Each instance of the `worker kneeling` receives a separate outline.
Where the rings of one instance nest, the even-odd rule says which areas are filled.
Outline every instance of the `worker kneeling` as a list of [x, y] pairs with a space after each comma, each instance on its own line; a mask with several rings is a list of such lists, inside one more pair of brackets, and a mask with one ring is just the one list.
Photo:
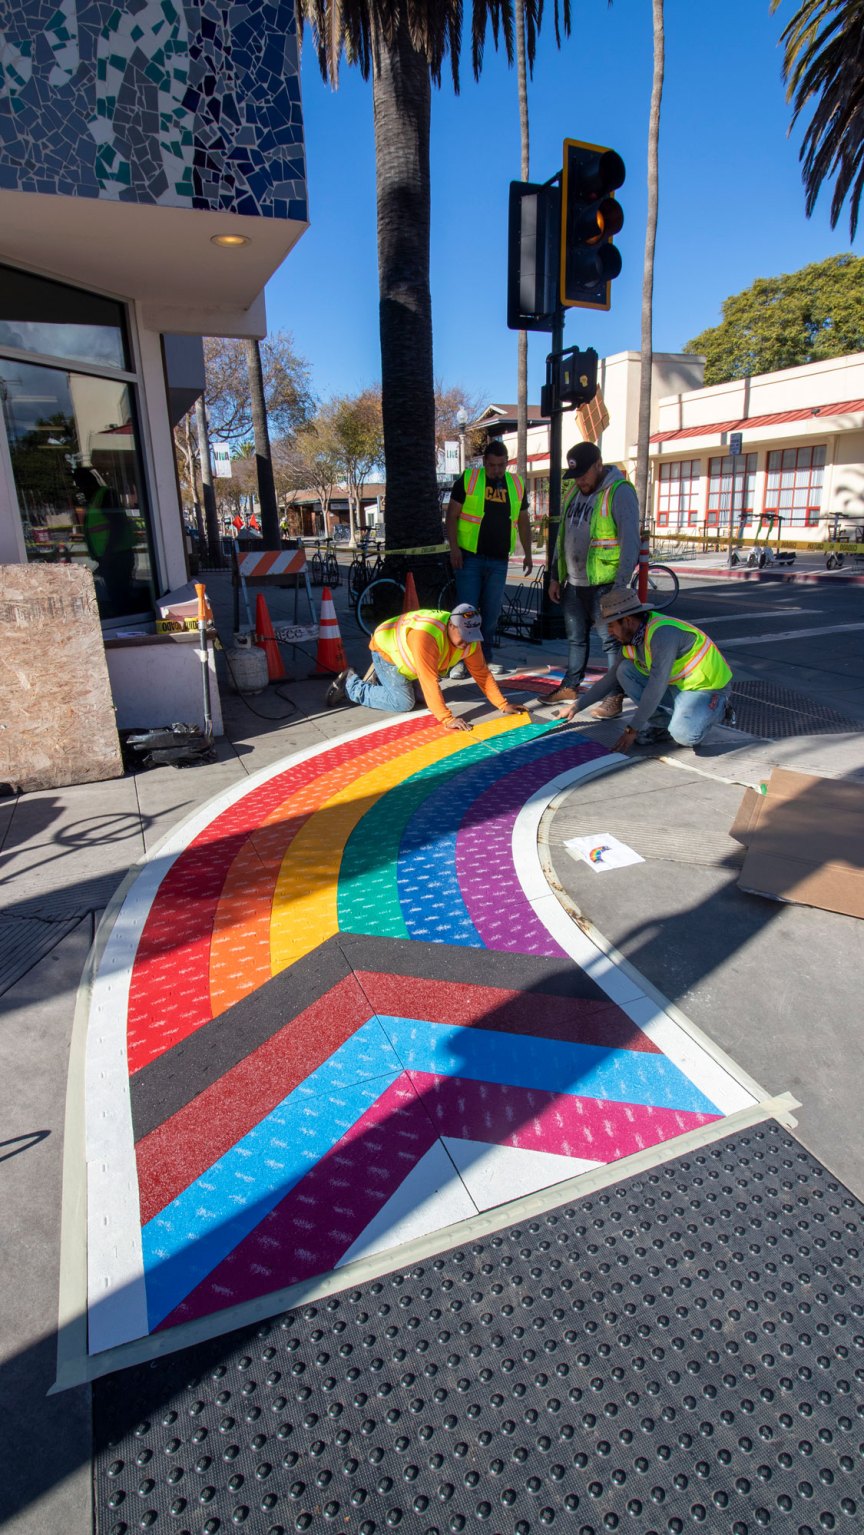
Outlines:
[[680, 745], [698, 746], [712, 725], [732, 717], [729, 696], [732, 672], [719, 650], [704, 632], [692, 625], [651, 610], [631, 589], [617, 588], [601, 597], [600, 610], [612, 636], [623, 648], [618, 666], [578, 697], [567, 714], [568, 720], [610, 693], [622, 690], [637, 706], [632, 720], [615, 743], [614, 750], [626, 753], [634, 744], [650, 744], [671, 738]]
[[370, 643], [376, 680], [365, 680], [352, 670], [342, 671], [329, 688], [326, 698], [327, 707], [336, 707], [347, 699], [354, 703], [385, 711], [408, 712], [415, 707], [414, 682], [419, 681], [426, 705], [444, 729], [468, 731], [473, 727], [465, 720], [453, 715], [443, 700], [439, 679], [462, 661], [491, 704], [506, 715], [520, 712], [507, 702], [490, 673], [483, 656], [480, 614], [471, 604], [461, 604], [452, 610], [417, 609], [380, 624], [374, 631]]

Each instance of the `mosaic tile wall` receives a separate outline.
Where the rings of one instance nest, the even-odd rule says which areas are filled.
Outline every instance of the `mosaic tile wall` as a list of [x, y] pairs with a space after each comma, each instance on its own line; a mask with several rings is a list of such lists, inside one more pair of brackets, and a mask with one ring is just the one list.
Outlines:
[[211, 0], [124, 0], [19, 0], [18, 7], [1, 8], [8, 19], [0, 33], [0, 188], [306, 220], [307, 214], [304, 144], [294, 9], [289, 0], [218, 5]]

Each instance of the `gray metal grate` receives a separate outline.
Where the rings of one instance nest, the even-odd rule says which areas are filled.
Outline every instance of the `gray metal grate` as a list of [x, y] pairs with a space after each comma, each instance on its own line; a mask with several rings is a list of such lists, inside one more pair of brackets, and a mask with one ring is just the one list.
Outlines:
[[534, 1535], [554, 1528], [585, 1535], [631, 1530], [641, 1535], [681, 1535], [692, 1528], [751, 1535], [768, 1528], [787, 1535], [861, 1529], [864, 1518], [864, 1325], [861, 1204], [779, 1126], [767, 1123], [526, 1222], [179, 1355], [109, 1377], [94, 1386], [95, 1506], [99, 1535], [123, 1535], [140, 1528], [205, 1535], [237, 1528], [274, 1535], [334, 1529], [377, 1535], [400, 1529], [430, 1535], [487, 1530], [497, 1535]]
[[737, 728], [751, 734], [774, 740], [805, 734], [830, 734], [859, 733], [862, 729], [862, 723], [821, 704], [809, 695], [765, 681], [733, 682], [732, 700], [736, 715]]

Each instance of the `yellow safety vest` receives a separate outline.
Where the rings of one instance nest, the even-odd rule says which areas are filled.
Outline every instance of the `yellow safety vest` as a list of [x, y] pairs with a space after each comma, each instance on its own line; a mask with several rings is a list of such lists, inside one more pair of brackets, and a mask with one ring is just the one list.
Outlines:
[[411, 631], [420, 631], [432, 635], [435, 640], [439, 657], [438, 665], [439, 673], [445, 672], [458, 661], [474, 653], [478, 648], [476, 641], [466, 646], [454, 647], [450, 641], [448, 629], [450, 614], [449, 610], [416, 610], [382, 623], [374, 632], [375, 646], [397, 669], [407, 679], [416, 680], [418, 673], [406, 639]]
[[623, 646], [623, 655], [634, 662], [637, 669], [647, 676], [651, 671], [651, 640], [658, 627], [670, 626], [693, 635], [692, 647], [675, 662], [669, 681], [670, 685], [684, 691], [717, 691], [725, 687], [732, 677], [732, 672], [718, 648], [706, 634], [695, 626], [651, 612], [648, 616], [643, 639], [644, 661], [639, 659], [634, 644]]
[[[587, 562], [587, 583], [592, 586], [614, 582], [620, 562], [620, 544], [616, 525], [611, 510], [612, 498], [619, 485], [628, 483], [625, 478], [621, 477], [602, 490], [596, 497], [591, 513]], [[558, 579], [562, 584], [567, 578], [565, 546], [566, 511], [578, 490], [575, 482], [567, 482], [562, 508], [562, 517], [558, 548]]]
[[[478, 545], [480, 527], [485, 510], [486, 474], [484, 467], [465, 471], [463, 478], [466, 491], [465, 500], [459, 510], [457, 526], [457, 545], [467, 552], [475, 553]], [[524, 483], [520, 477], [507, 472], [505, 476], [511, 522], [510, 554], [515, 550], [518, 519], [524, 495]]]

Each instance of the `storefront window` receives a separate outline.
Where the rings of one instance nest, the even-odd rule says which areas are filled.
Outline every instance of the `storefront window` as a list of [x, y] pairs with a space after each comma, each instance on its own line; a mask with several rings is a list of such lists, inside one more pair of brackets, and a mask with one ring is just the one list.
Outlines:
[[771, 451], [768, 456], [768, 471], [766, 483], [765, 511], [780, 515], [784, 521], [811, 526], [817, 525], [820, 517], [826, 450], [824, 445]]
[[718, 527], [729, 528], [730, 524], [745, 523], [752, 518], [757, 464], [757, 453], [711, 458], [709, 462], [709, 480], [706, 524]]
[[140, 465], [132, 392], [126, 382], [0, 357], [0, 397], [28, 560], [84, 564], [92, 571], [102, 619], [110, 620], [150, 611], [154, 600], [153, 563]]
[[129, 369], [123, 306], [116, 301], [8, 267], [0, 266], [0, 348], [10, 348], [123, 370]]

